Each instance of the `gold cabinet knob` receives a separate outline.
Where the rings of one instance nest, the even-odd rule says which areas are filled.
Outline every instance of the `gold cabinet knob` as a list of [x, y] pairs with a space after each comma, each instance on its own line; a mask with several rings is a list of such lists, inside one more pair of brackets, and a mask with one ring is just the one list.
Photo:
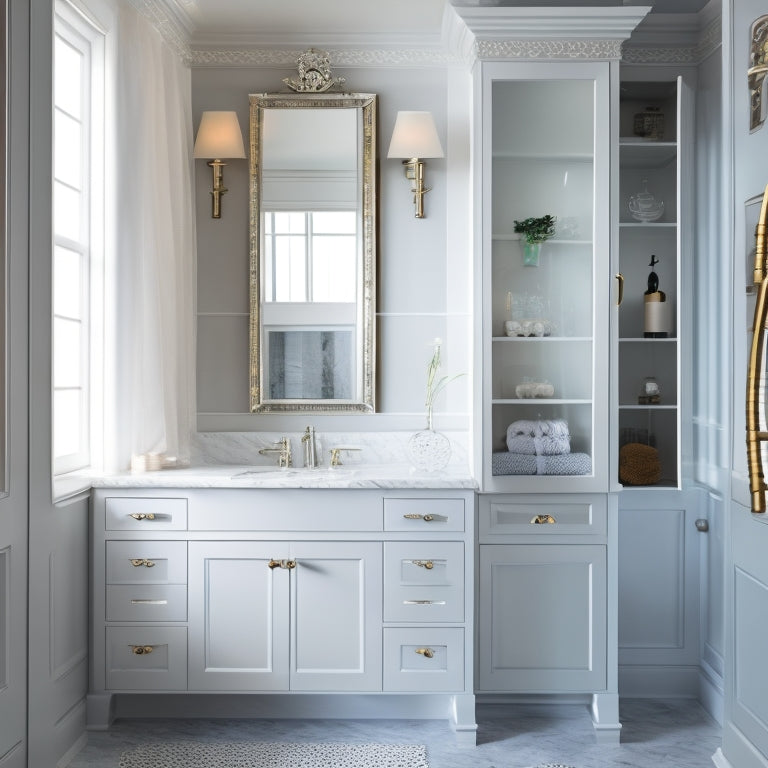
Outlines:
[[145, 567], [150, 568], [155, 566], [155, 562], [153, 561], [142, 558], [130, 559], [130, 561], [132, 566], [136, 567], [140, 567], [144, 566]]
[[556, 524], [556, 519], [552, 515], [548, 514], [540, 514], [533, 517], [530, 521], [531, 524]]
[[425, 568], [426, 570], [430, 570], [434, 568], [434, 562], [431, 560], [412, 560], [411, 563], [419, 567]]
[[152, 513], [131, 513], [130, 516], [134, 519], [139, 521], [144, 520], [154, 520], [156, 516]]
[[268, 563], [268, 567], [271, 569], [277, 568], [286, 569], [294, 569], [296, 566], [296, 561], [284, 559], [280, 560], [271, 559]]
[[427, 658], [433, 658], [435, 654], [431, 648], [428, 647], [424, 648], [416, 648], [415, 653], [419, 654]]
[[422, 515], [415, 513], [409, 513], [402, 516], [406, 519], [417, 520], [423, 520], [426, 522], [430, 522], [434, 520], [434, 516], [429, 514]]
[[131, 647], [133, 655], [144, 655], [152, 653], [154, 646], [150, 645], [136, 645]]

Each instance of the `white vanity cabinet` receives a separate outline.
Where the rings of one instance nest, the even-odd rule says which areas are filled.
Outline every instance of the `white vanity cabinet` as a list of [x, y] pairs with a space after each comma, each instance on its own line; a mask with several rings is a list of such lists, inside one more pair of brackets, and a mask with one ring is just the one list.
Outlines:
[[[389, 694], [379, 698], [382, 716], [393, 716], [399, 697], [425, 694], [422, 705], [409, 704], [410, 710], [434, 717], [452, 711], [452, 724], [462, 740], [475, 742], [473, 655], [475, 494], [472, 490], [356, 489], [102, 487], [94, 491], [92, 502], [92, 651], [89, 726], [108, 727], [116, 694], [184, 693], [249, 694]], [[327, 717], [346, 710], [333, 696], [318, 710]]]

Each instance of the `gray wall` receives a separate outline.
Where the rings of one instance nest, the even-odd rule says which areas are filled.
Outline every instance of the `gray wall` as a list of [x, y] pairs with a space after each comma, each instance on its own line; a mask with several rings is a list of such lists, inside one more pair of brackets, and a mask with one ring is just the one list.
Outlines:
[[[320, 429], [360, 431], [413, 430], [423, 428], [425, 373], [434, 337], [443, 338], [443, 374], [470, 372], [471, 252], [469, 240], [470, 181], [469, 155], [469, 75], [442, 67], [386, 67], [334, 68], [334, 74], [345, 77], [347, 90], [378, 93], [379, 221], [377, 413], [373, 415], [311, 416]], [[248, 161], [231, 161], [225, 169], [225, 185], [230, 189], [223, 199], [222, 219], [210, 218], [210, 170], [201, 159], [196, 164], [198, 254], [197, 345], [198, 431], [302, 430], [307, 417], [249, 414], [248, 390]], [[432, 110], [447, 158], [427, 161], [427, 185], [434, 188], [425, 197], [426, 219], [416, 220], [409, 187], [400, 161], [385, 158], [397, 111], [403, 109]], [[295, 69], [206, 67], [193, 69], [193, 110], [196, 128], [203, 110], [236, 109], [248, 145], [248, 93], [283, 91], [282, 78], [295, 75]], [[470, 382], [468, 375], [451, 384], [436, 404], [436, 430], [469, 430]]]

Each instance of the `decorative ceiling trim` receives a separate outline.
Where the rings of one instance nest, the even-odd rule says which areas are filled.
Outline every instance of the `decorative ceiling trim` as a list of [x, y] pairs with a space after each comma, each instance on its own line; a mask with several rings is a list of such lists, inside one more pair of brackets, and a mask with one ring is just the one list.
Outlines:
[[629, 64], [664, 64], [695, 65], [700, 63], [722, 46], [722, 30], [720, 17], [716, 17], [700, 31], [695, 42], [688, 45], [672, 45], [634, 44], [630, 41], [624, 43], [622, 61]]
[[151, 23], [165, 41], [184, 63], [189, 64], [191, 60], [191, 53], [188, 41], [188, 33], [180, 21], [167, 11], [167, 6], [160, 0], [129, 0], [132, 6]]
[[480, 60], [514, 59], [619, 59], [621, 55], [621, 40], [481, 40], [476, 42], [476, 55]]
[[[326, 49], [335, 67], [401, 67], [444, 66], [458, 63], [456, 57], [444, 50], [414, 49]], [[270, 66], [275, 67], [294, 67], [304, 48], [288, 49], [244, 48], [231, 49], [215, 48], [193, 48], [190, 52], [190, 62], [192, 66], [207, 67], [217, 66], [242, 67]]]

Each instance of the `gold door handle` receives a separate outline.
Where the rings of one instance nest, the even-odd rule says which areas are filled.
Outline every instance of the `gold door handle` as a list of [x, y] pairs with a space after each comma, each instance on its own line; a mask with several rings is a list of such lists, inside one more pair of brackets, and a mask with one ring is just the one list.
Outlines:
[[271, 559], [268, 563], [268, 567], [271, 569], [277, 568], [288, 569], [294, 569], [296, 566], [296, 561], [284, 559], [280, 560]]
[[296, 565], [296, 561], [294, 560], [287, 560], [280, 566], [282, 567], [290, 570], [291, 569], [295, 569]]
[[434, 568], [434, 562], [431, 560], [412, 560], [411, 563], [417, 566], [430, 570]]
[[133, 655], [144, 655], [152, 653], [155, 647], [151, 645], [137, 645], [131, 646]]
[[430, 522], [434, 520], [434, 516], [429, 514], [424, 515], [413, 513], [404, 514], [404, 519], [419, 520], [423, 520], [426, 522]]
[[421, 648], [415, 649], [415, 653], [423, 656], [426, 658], [433, 658], [435, 654], [431, 648], [427, 647], [425, 648]]
[[156, 516], [152, 513], [131, 513], [129, 516], [136, 520], [154, 520]]
[[623, 274], [619, 272], [615, 276], [618, 282], [617, 306], [621, 305], [623, 300], [624, 284], [624, 278]]
[[403, 605], [445, 605], [447, 601], [441, 600], [419, 599], [413, 600], [403, 600]]
[[156, 566], [154, 561], [141, 558], [136, 559], [131, 559], [130, 561], [132, 566], [139, 567], [143, 566], [149, 568]]
[[556, 519], [552, 515], [548, 514], [540, 514], [533, 517], [530, 521], [531, 524], [556, 524]]

